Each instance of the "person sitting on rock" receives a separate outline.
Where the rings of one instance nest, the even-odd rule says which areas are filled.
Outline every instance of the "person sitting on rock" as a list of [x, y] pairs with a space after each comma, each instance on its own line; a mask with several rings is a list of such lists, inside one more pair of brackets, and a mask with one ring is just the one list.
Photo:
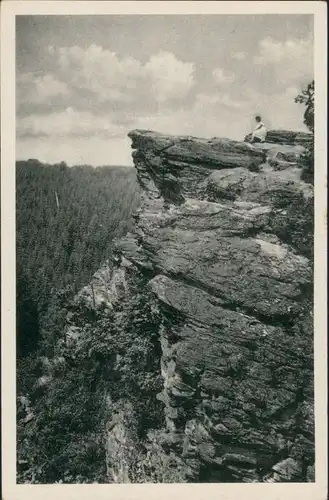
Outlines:
[[260, 143], [265, 142], [267, 133], [267, 131], [262, 121], [260, 116], [255, 116], [256, 126], [251, 136], [251, 138], [250, 142], [253, 143]]

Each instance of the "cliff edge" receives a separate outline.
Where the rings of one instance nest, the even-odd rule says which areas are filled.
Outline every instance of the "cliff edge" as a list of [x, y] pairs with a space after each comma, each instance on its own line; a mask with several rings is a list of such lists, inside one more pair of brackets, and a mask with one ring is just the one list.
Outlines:
[[[181, 475], [176, 481], [217, 482], [291, 482], [314, 481], [313, 357], [313, 330], [312, 309], [313, 287], [312, 261], [313, 243], [313, 187], [301, 180], [296, 160], [300, 152], [294, 141], [289, 151], [283, 145], [280, 167], [271, 160], [271, 147], [254, 147], [248, 143], [216, 138], [208, 140], [182, 136], [170, 136], [136, 129], [130, 133], [138, 180], [143, 189], [143, 202], [135, 217], [135, 230], [117, 243], [114, 262], [95, 275], [93, 288], [84, 288], [76, 300], [80, 308], [95, 308], [97, 315], [109, 315], [127, 336], [127, 344], [115, 364], [118, 374], [126, 373], [125, 360], [130, 348], [149, 339], [151, 347], [143, 376], [158, 383], [148, 392], [139, 385], [137, 398], [152, 406], [159, 418], [156, 424], [151, 421], [141, 424], [144, 431], [132, 431], [133, 425], [122, 407], [107, 425], [106, 443], [108, 482], [134, 482], [134, 470], [142, 465], [132, 450], [143, 449], [142, 455], [151, 456], [154, 451], [173, 460]], [[68, 345], [83, 341], [84, 323], [78, 313], [71, 317], [66, 334]], [[130, 401], [129, 412], [134, 413], [134, 403]]]

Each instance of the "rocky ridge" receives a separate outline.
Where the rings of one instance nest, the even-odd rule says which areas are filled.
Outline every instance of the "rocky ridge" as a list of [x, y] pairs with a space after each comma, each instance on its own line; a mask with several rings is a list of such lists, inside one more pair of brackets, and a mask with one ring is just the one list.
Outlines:
[[[312, 225], [313, 187], [301, 181], [296, 159], [302, 150], [294, 145], [305, 140], [295, 132], [284, 168], [278, 169], [271, 159], [272, 143], [256, 147], [244, 142], [216, 138], [208, 140], [182, 136], [167, 136], [148, 131], [137, 130], [130, 133], [138, 180], [143, 189], [143, 204], [135, 216], [135, 231], [117, 242], [115, 262], [99, 271], [90, 286], [82, 290], [76, 300], [80, 308], [95, 309], [100, 314], [114, 315], [117, 323], [122, 321], [122, 312], [131, 302], [134, 289], [141, 295], [147, 293], [156, 318], [152, 326], [157, 346], [154, 352], [158, 359], [149, 375], [161, 376], [162, 386], [155, 396], [162, 425], [149, 426], [143, 447], [149, 455], [156, 445], [162, 453], [176, 461], [174, 466], [182, 471], [181, 480], [201, 482], [291, 482], [314, 480], [312, 268]], [[133, 482], [139, 463], [132, 450], [141, 446], [124, 411], [120, 410], [106, 429], [108, 482]], [[84, 322], [80, 313], [70, 317], [66, 334], [69, 344], [83, 342]], [[287, 136], [279, 131], [274, 137], [285, 138], [281, 154], [286, 155]], [[146, 331], [146, 325], [140, 317], [140, 332]], [[134, 315], [140, 315], [137, 303]]]
[[[289, 130], [268, 130], [266, 139], [266, 143], [270, 144], [291, 145], [296, 146], [300, 145], [304, 145], [312, 141], [312, 135], [308, 132], [297, 132]], [[251, 134], [248, 134], [245, 138], [246, 141], [251, 138]]]

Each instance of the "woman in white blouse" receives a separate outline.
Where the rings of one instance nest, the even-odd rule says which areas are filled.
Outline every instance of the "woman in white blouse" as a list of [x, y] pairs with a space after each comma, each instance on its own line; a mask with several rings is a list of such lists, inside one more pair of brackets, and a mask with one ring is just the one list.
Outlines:
[[261, 142], [265, 142], [267, 131], [262, 121], [260, 116], [256, 116], [255, 118], [256, 122], [256, 126], [252, 134], [252, 136], [250, 142], [253, 143]]

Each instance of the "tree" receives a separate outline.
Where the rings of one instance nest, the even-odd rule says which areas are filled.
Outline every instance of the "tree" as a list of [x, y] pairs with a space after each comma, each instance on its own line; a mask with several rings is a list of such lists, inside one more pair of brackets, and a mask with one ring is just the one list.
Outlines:
[[16, 312], [16, 339], [17, 355], [19, 359], [27, 356], [35, 350], [39, 340], [39, 321], [37, 305], [31, 297], [29, 280], [20, 266], [17, 266], [17, 287], [16, 291], [17, 295], [16, 300], [17, 307]]
[[300, 165], [302, 168], [302, 178], [305, 182], [314, 183], [314, 80], [307, 85], [306, 89], [302, 90], [302, 93], [296, 96], [295, 101], [297, 103], [305, 104], [306, 108], [304, 114], [304, 123], [311, 133], [311, 141], [307, 144], [305, 152], [301, 156], [300, 161]]
[[314, 134], [314, 80], [308, 84], [306, 89], [302, 90], [302, 93], [295, 97], [295, 102], [298, 103], [305, 104], [306, 108], [304, 115], [304, 119], [303, 121], [307, 128]]

